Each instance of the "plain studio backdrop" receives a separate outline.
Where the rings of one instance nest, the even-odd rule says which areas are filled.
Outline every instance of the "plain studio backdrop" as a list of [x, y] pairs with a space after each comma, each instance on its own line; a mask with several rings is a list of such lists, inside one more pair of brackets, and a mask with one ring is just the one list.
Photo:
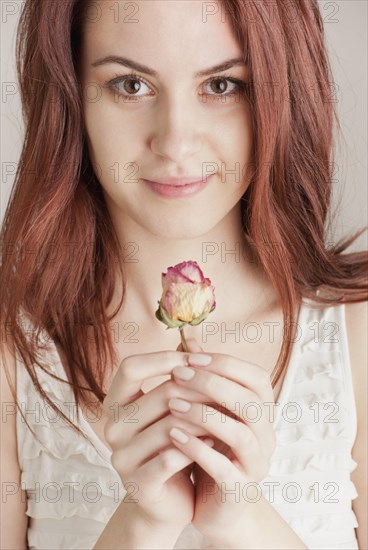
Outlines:
[[[334, 173], [334, 184], [332, 206], [333, 210], [337, 209], [336, 216], [328, 242], [335, 242], [347, 233], [351, 233], [368, 224], [367, 144], [367, 0], [320, 0], [319, 4], [326, 32], [328, 52], [330, 57], [334, 80], [331, 84], [331, 98], [337, 103], [344, 140], [339, 140]], [[19, 93], [15, 67], [15, 35], [23, 0], [0, 0], [1, 18], [1, 169], [0, 206], [0, 223], [1, 225], [13, 183], [24, 134]], [[366, 230], [349, 250], [361, 250], [368, 248], [368, 233]]]

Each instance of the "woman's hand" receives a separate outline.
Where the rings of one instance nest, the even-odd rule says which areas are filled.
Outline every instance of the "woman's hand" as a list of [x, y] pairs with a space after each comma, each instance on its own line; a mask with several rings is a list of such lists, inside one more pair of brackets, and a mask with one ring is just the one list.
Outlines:
[[144, 518], [153, 523], [177, 526], [179, 531], [192, 521], [194, 510], [194, 488], [190, 477], [193, 460], [174, 446], [168, 433], [175, 424], [194, 436], [198, 437], [207, 434], [204, 426], [191, 425], [184, 419], [173, 418], [167, 405], [170, 398], [177, 397], [199, 401], [205, 399], [204, 395], [194, 389], [180, 387], [171, 380], [166, 381], [146, 394], [142, 392], [141, 387], [145, 379], [166, 374], [170, 375], [176, 365], [185, 365], [183, 353], [176, 351], [164, 351], [130, 356], [123, 360], [112, 382], [103, 404], [104, 409], [108, 417], [104, 430], [105, 437], [112, 449], [111, 463], [120, 476], [124, 485], [129, 485], [130, 502], [137, 501], [137, 507]]
[[[184, 381], [174, 376], [177, 384], [188, 389], [196, 389], [207, 396], [206, 403], [191, 402], [189, 412], [178, 412], [173, 407], [176, 403], [170, 400], [169, 404], [172, 414], [180, 421], [184, 419], [197, 427], [204, 427], [215, 441], [213, 449], [206, 445], [186, 429], [182, 430], [189, 438], [187, 443], [182, 443], [171, 438], [176, 447], [196, 463], [193, 472], [196, 492], [195, 509], [192, 523], [211, 541], [218, 543], [229, 540], [228, 529], [240, 533], [244, 527], [244, 521], [254, 501], [260, 499], [257, 484], [267, 476], [276, 440], [274, 431], [269, 417], [274, 398], [269, 376], [264, 369], [231, 356], [220, 354], [211, 354], [213, 359], [208, 367], [193, 367], [195, 374], [191, 380]], [[194, 341], [188, 342], [188, 351], [194, 352], [203, 351]], [[246, 403], [255, 403], [249, 409], [249, 419], [243, 418], [242, 413], [246, 416]], [[218, 411], [220, 407], [226, 414]], [[248, 421], [257, 417], [257, 421]], [[207, 404], [213, 402], [213, 407]]]

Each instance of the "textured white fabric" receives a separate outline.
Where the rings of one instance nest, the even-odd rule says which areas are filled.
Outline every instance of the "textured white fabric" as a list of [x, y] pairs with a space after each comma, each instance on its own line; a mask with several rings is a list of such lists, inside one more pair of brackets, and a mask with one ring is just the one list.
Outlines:
[[[357, 431], [356, 414], [345, 320], [345, 306], [323, 307], [303, 298], [298, 323], [298, 337], [293, 345], [292, 354], [279, 399], [275, 407], [275, 427], [277, 443], [268, 477], [259, 484], [259, 489], [304, 542], [309, 549], [359, 549], [354, 529], [359, 524], [352, 509], [352, 500], [358, 496], [350, 475], [357, 465], [350, 455]], [[92, 549], [100, 534], [126, 492], [117, 473], [111, 465], [109, 449], [100, 441], [82, 414], [79, 419], [79, 426], [93, 442], [96, 449], [44, 404], [36, 391], [19, 355], [17, 354], [17, 394], [27, 420], [46, 448], [33, 436], [19, 413], [17, 413], [17, 438], [22, 487], [27, 493], [27, 514], [30, 519], [28, 533], [28, 548], [33, 549]], [[76, 422], [74, 395], [67, 384], [57, 381], [38, 368], [37, 372], [43, 388], [54, 402]], [[213, 548], [208, 542], [190, 523], [183, 531], [175, 545], [176, 549]], [[66, 380], [66, 375], [54, 344], [50, 340], [44, 358], [46, 368]]]

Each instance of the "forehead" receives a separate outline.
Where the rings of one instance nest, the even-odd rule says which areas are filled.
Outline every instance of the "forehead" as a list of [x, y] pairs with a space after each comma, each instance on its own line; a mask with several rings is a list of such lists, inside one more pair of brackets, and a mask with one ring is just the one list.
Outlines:
[[103, 0], [98, 2], [90, 2], [86, 15], [83, 31], [83, 55], [85, 62], [91, 63], [99, 57], [112, 54], [130, 55], [159, 71], [166, 69], [168, 65], [177, 65], [179, 59], [181, 64], [201, 69], [210, 65], [209, 61], [220, 62], [230, 57], [242, 54], [232, 29], [229, 18], [220, 2], [204, 2], [200, 0], [150, 0], [118, 1]]

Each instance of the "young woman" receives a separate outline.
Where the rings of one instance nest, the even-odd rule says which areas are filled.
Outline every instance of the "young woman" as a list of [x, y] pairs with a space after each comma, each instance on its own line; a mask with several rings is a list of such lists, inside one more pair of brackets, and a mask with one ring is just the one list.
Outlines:
[[[16, 182], [3, 223], [0, 280], [2, 347], [2, 455], [3, 497], [2, 548], [341, 548], [367, 548], [366, 411], [367, 253], [342, 254], [355, 237], [329, 247], [326, 242], [332, 180], [334, 103], [329, 100], [331, 77], [318, 3], [310, 0], [261, 2], [140, 1], [26, 0], [18, 31], [17, 58], [26, 133]], [[216, 307], [204, 324], [185, 327], [189, 348], [185, 354], [176, 330], [165, 330], [154, 315], [161, 292], [161, 272], [183, 261], [196, 261], [215, 287]]]

